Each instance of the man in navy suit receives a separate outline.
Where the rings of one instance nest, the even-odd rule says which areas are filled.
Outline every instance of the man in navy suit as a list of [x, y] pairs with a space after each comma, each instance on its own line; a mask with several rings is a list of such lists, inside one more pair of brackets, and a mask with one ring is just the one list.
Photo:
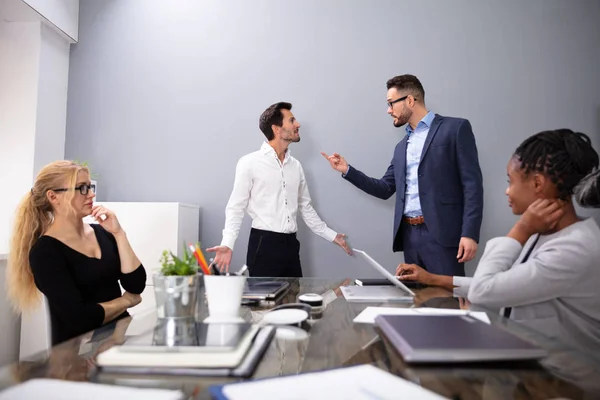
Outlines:
[[406, 263], [419, 265], [436, 274], [464, 276], [464, 263], [475, 257], [482, 219], [483, 205], [483, 185], [476, 144], [470, 123], [467, 119], [440, 116], [428, 110], [424, 102], [425, 91], [417, 77], [408, 74], [394, 77], [387, 82], [388, 113], [393, 119], [395, 128], [406, 124], [406, 136], [397, 144], [389, 167], [381, 179], [369, 177], [346, 162], [342, 156], [336, 153], [330, 156], [324, 153], [332, 168], [342, 173], [344, 178], [366, 193], [385, 200], [399, 190], [395, 205], [393, 251], [403, 251]]

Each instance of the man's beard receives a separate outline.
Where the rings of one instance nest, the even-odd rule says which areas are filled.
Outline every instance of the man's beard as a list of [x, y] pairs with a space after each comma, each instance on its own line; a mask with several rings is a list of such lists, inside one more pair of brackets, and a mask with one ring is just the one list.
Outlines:
[[290, 132], [284, 140], [291, 143], [295, 143], [300, 142], [300, 136], [295, 134], [294, 132]]
[[394, 120], [394, 126], [397, 127], [401, 127], [407, 123], [412, 115], [412, 111], [404, 109], [403, 109], [402, 113]]

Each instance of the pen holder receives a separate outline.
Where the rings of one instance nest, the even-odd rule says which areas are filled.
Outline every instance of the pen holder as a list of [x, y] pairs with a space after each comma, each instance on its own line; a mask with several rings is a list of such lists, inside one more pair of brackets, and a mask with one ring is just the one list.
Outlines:
[[208, 303], [209, 316], [204, 322], [216, 322], [229, 323], [244, 322], [240, 316], [241, 302], [244, 289], [247, 277], [243, 275], [239, 276], [235, 275], [226, 276], [222, 275], [205, 275], [204, 278], [205, 289]]
[[199, 282], [201, 275], [197, 274], [185, 276], [166, 276], [158, 274], [153, 276], [157, 313], [158, 318], [181, 318], [194, 317], [196, 311]]

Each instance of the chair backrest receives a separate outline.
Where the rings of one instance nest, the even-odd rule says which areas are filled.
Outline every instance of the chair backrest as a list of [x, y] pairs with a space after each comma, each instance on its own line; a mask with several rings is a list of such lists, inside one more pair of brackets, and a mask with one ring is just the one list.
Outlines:
[[42, 295], [42, 302], [35, 310], [21, 314], [21, 327], [20, 344], [19, 361], [25, 361], [32, 360], [33, 356], [43, 351], [48, 351], [52, 346], [51, 322], [48, 304], [46, 297]]

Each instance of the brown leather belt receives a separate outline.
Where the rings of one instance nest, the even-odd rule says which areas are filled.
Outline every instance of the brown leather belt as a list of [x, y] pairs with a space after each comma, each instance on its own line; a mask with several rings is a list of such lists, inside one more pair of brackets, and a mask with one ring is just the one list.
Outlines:
[[414, 226], [423, 224], [425, 223], [424, 218], [423, 216], [411, 217], [406, 217], [405, 215], [404, 220], [404, 221], [410, 225]]

